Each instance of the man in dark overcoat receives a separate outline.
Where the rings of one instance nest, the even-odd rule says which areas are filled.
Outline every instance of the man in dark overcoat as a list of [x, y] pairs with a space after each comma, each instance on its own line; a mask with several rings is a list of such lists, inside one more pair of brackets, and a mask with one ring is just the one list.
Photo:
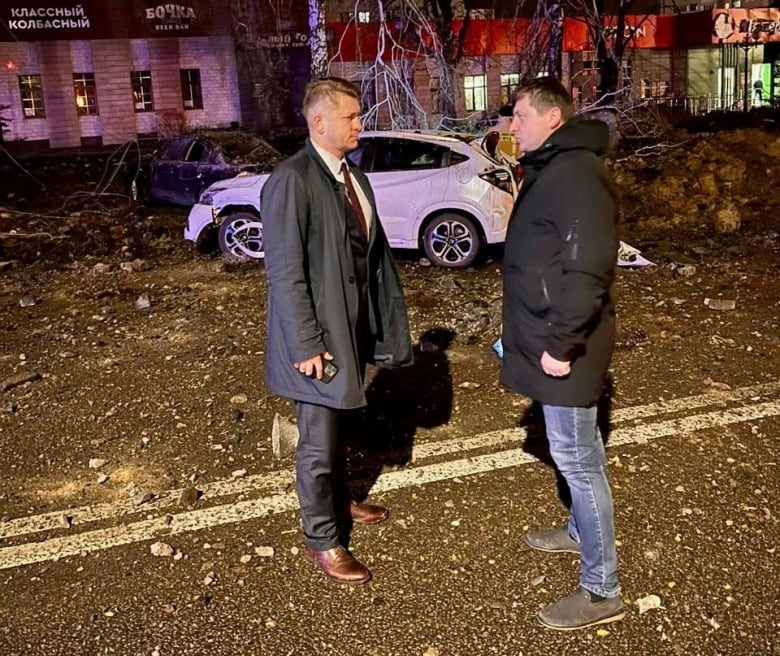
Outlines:
[[538, 617], [549, 628], [569, 630], [615, 621], [625, 616], [617, 573], [613, 502], [606, 474], [604, 445], [597, 424], [597, 402], [603, 389], [614, 344], [614, 306], [611, 294], [618, 245], [616, 233], [617, 209], [614, 187], [600, 157], [608, 151], [609, 133], [604, 122], [575, 118], [571, 96], [557, 80], [548, 77], [533, 80], [517, 89], [511, 128], [522, 152], [523, 184], [507, 229], [504, 263], [502, 384], [542, 404], [551, 455], [572, 496], [568, 526], [529, 533], [525, 538], [530, 547], [549, 552], [564, 551], [581, 555], [580, 586], [570, 595], [544, 609]]
[[295, 401], [299, 439], [296, 456], [296, 480], [307, 559], [333, 579], [354, 585], [370, 580], [371, 572], [340, 543], [341, 522], [377, 523], [387, 518], [388, 509], [350, 499], [338, 450], [340, 413], [366, 405], [363, 382], [367, 362], [383, 368], [411, 365], [413, 357], [402, 289], [377, 212], [374, 196], [366, 176], [344, 157], [358, 146], [358, 134], [361, 130], [359, 93], [354, 85], [334, 77], [310, 82], [302, 105], [310, 136], [302, 150], [279, 165], [261, 190], [261, 202], [264, 230], [265, 266], [269, 288], [264, 380], [272, 392]]

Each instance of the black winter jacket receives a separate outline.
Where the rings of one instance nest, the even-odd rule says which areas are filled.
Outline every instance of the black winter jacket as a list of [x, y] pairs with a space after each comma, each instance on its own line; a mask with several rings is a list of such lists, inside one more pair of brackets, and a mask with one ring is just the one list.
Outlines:
[[[265, 382], [272, 392], [284, 397], [339, 409], [357, 408], [366, 404], [363, 388], [363, 368], [359, 360], [356, 331], [359, 297], [345, 214], [346, 197], [343, 186], [337, 182], [308, 140], [305, 148], [278, 166], [262, 189], [261, 196], [264, 230], [265, 266], [269, 289], [265, 360]], [[351, 167], [351, 173], [367, 194], [376, 218], [371, 228], [368, 247], [369, 320], [374, 337], [373, 363], [383, 368], [412, 364], [413, 358], [407, 316], [401, 286], [379, 218], [369, 182], [359, 169]], [[328, 350], [340, 370], [330, 383], [303, 376], [292, 364]]]
[[[580, 407], [589, 407], [597, 401], [604, 384], [614, 344], [615, 318], [611, 292], [617, 253], [617, 205], [613, 183], [599, 157], [607, 152], [609, 141], [608, 129], [603, 122], [574, 118], [563, 124], [540, 148], [520, 159], [524, 172], [523, 184], [507, 229], [504, 260], [503, 321], [502, 339], [504, 351], [500, 380], [503, 385], [544, 404]], [[571, 373], [562, 379], [543, 373], [540, 360], [545, 349], [554, 359], [571, 362]]]

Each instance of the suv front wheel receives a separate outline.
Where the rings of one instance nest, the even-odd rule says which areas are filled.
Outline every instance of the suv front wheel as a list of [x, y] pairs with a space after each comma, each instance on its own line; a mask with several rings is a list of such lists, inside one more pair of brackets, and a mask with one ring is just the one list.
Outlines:
[[218, 236], [219, 247], [224, 254], [238, 261], [252, 259], [260, 259], [264, 257], [263, 227], [260, 217], [248, 212], [235, 212], [225, 217], [219, 227]]
[[426, 255], [434, 265], [450, 268], [464, 268], [470, 266], [476, 259], [481, 249], [482, 243], [480, 231], [473, 220], [462, 215], [451, 213], [446, 213], [436, 217], [426, 226], [423, 237], [423, 247]]

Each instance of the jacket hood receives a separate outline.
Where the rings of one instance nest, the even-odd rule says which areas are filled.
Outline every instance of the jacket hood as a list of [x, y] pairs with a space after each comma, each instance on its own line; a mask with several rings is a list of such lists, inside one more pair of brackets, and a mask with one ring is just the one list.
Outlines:
[[590, 151], [600, 157], [607, 154], [610, 149], [609, 127], [603, 121], [592, 119], [584, 119], [576, 117], [569, 120], [553, 133], [541, 147], [535, 151], [530, 152], [521, 158], [521, 162], [532, 164], [538, 163], [542, 164], [561, 152], [582, 149]]

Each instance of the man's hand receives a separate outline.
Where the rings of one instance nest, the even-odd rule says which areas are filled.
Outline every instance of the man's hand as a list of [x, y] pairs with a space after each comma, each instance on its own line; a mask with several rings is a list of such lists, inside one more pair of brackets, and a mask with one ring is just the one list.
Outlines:
[[293, 363], [293, 366], [299, 370], [299, 372], [309, 377], [314, 376], [317, 380], [321, 379], [323, 374], [324, 360], [333, 360], [333, 356], [328, 352], [326, 351], [304, 361]]
[[556, 360], [545, 351], [542, 355], [540, 360], [543, 371], [548, 375], [555, 377], [566, 377], [571, 371], [571, 366], [570, 362]]

